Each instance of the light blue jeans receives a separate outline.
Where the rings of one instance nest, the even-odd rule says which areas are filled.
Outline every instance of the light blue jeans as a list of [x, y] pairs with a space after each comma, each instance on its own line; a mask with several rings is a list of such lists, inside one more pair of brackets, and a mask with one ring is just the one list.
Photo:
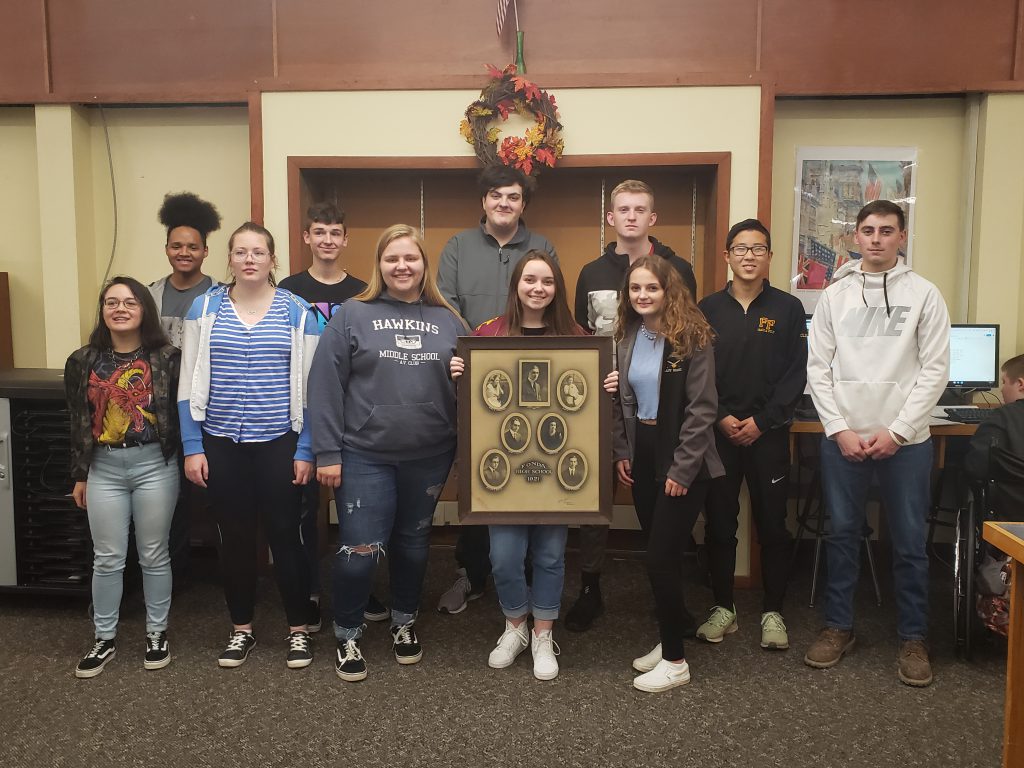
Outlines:
[[[568, 527], [564, 525], [490, 525], [489, 529], [492, 572], [500, 605], [505, 616], [514, 619], [532, 613], [535, 619], [554, 620], [558, 618], [564, 579], [564, 557]], [[528, 549], [532, 556], [533, 569], [532, 588], [527, 585], [525, 574], [525, 560]]]
[[92, 591], [96, 637], [113, 640], [116, 634], [123, 589], [123, 574], [127, 555], [130, 523], [134, 522], [138, 558], [142, 573], [147, 616], [146, 632], [166, 631], [171, 600], [172, 580], [168, 543], [169, 530], [178, 495], [179, 473], [177, 458], [164, 459], [158, 442], [141, 446], [110, 449], [103, 446], [95, 446], [86, 487], [87, 510], [94, 549]]

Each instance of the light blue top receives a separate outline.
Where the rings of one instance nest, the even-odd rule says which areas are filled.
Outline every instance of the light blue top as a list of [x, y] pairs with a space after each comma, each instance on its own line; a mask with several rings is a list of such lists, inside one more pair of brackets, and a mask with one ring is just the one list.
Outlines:
[[664, 355], [664, 337], [659, 334], [656, 340], [652, 342], [643, 333], [638, 327], [628, 373], [628, 381], [636, 396], [637, 404], [637, 419], [657, 419], [659, 403], [660, 373]]
[[265, 316], [252, 326], [244, 323], [238, 315], [232, 302], [221, 302], [211, 333], [210, 342], [210, 396], [204, 428], [211, 435], [228, 438], [237, 443], [265, 442], [278, 438], [291, 430], [289, 411], [290, 397], [290, 361], [291, 339], [287, 300], [282, 292], [277, 292]]

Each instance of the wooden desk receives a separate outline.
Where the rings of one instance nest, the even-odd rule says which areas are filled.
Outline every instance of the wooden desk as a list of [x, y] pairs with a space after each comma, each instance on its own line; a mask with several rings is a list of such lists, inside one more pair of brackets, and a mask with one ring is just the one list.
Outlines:
[[[941, 469], [945, 466], [946, 437], [963, 436], [970, 436], [974, 434], [978, 425], [951, 422], [947, 424], [932, 425], [930, 429], [932, 437], [935, 438], [935, 452], [934, 461], [936, 468]], [[790, 426], [790, 457], [795, 456], [795, 442], [798, 434], [824, 434], [824, 427], [819, 420], [809, 421], [793, 421]]]
[[1008, 654], [1006, 680], [1003, 752], [1002, 765], [1006, 768], [1024, 768], [1024, 522], [985, 522], [983, 533], [984, 539], [1012, 557], [1010, 597], [1010, 619], [1008, 635]]

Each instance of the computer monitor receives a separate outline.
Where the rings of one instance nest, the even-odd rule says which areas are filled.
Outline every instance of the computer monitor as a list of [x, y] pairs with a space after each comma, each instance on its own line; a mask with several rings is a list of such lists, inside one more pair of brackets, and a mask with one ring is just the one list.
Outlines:
[[988, 389], [996, 387], [999, 382], [999, 325], [991, 324], [952, 324], [950, 331], [950, 377], [947, 387], [951, 389]]

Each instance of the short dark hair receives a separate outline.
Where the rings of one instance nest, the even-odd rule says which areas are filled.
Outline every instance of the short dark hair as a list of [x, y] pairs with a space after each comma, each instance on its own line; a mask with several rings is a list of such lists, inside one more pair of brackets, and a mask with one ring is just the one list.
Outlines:
[[1024, 378], [1024, 355], [1017, 355], [1004, 362], [1001, 369], [1012, 382]]
[[343, 232], [347, 232], [347, 228], [345, 224], [345, 213], [336, 204], [328, 202], [322, 202], [311, 205], [307, 210], [307, 216], [304, 231], [308, 232], [313, 223], [328, 224], [341, 224]]
[[897, 204], [888, 200], [875, 200], [862, 207], [857, 216], [856, 221], [856, 229], [868, 217], [872, 215], [886, 216], [895, 215], [897, 218], [900, 231], [905, 231], [906, 227], [904, 210]]
[[112, 347], [111, 333], [103, 318], [103, 302], [107, 292], [113, 285], [125, 285], [139, 302], [142, 312], [140, 331], [142, 347], [148, 351], [159, 349], [169, 343], [160, 321], [160, 316], [153, 297], [149, 289], [134, 278], [127, 276], [115, 276], [104, 285], [99, 293], [97, 305], [97, 322], [88, 339], [88, 345], [98, 350], [104, 350]]
[[754, 231], [762, 233], [765, 237], [768, 250], [772, 251], [770, 231], [757, 219], [753, 218], [749, 218], [734, 224], [730, 229], [727, 235], [726, 244], [726, 250], [730, 249], [734, 240], [741, 232], [750, 231]]
[[497, 188], [518, 184], [522, 188], [524, 206], [528, 204], [536, 185], [535, 180], [531, 177], [526, 175], [516, 168], [499, 163], [485, 166], [477, 178], [480, 198], [487, 196], [490, 191]]

